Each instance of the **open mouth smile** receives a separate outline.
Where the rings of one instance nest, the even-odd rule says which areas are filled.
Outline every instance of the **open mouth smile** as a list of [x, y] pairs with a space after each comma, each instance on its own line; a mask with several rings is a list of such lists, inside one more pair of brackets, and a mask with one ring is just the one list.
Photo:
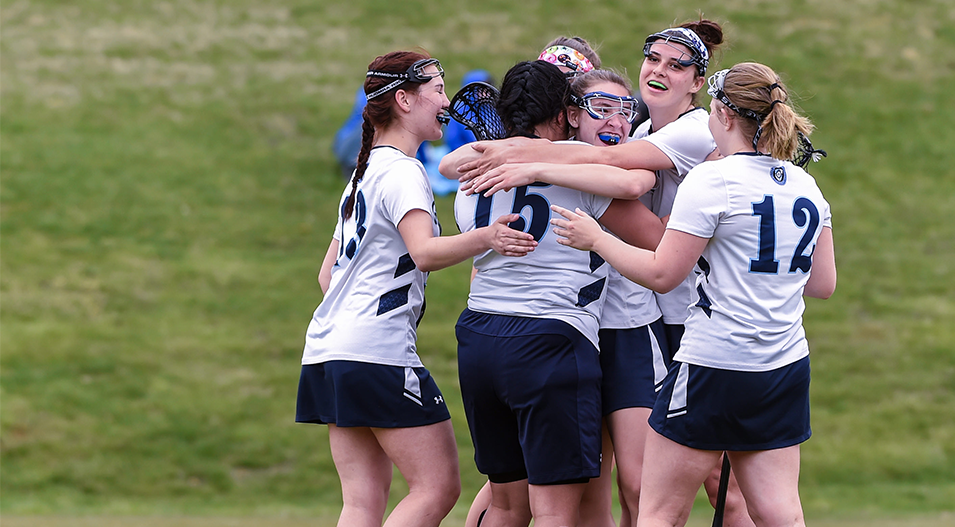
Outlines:
[[652, 80], [647, 83], [650, 87], [658, 89], [663, 91], [667, 91], [668, 90], [667, 86], [658, 81]]

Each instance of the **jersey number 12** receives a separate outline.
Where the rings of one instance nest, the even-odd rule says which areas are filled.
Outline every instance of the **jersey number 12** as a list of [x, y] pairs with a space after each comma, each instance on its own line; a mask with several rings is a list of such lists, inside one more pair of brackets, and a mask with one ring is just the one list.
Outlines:
[[[774, 199], [772, 195], [765, 195], [763, 201], [752, 204], [753, 216], [760, 216], [759, 231], [759, 245], [758, 258], [750, 260], [750, 272], [774, 274], [778, 273], [779, 262], [776, 258], [775, 252], [776, 246], [776, 233]], [[792, 211], [792, 218], [796, 226], [806, 229], [795, 249], [789, 268], [790, 273], [800, 270], [805, 273], [810, 271], [812, 260], [812, 251], [805, 255], [806, 249], [811, 242], [819, 224], [820, 217], [818, 210], [813, 202], [807, 198], [801, 197], [794, 201]]]

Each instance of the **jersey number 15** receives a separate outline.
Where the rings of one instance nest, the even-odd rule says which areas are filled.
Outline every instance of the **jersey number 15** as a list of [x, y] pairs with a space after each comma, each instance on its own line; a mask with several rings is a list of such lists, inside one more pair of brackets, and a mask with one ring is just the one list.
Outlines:
[[[516, 187], [511, 212], [523, 216], [507, 225], [513, 229], [529, 233], [533, 236], [535, 241], [540, 241], [547, 231], [550, 218], [550, 205], [548, 201], [543, 195], [527, 191], [532, 187], [546, 187], [551, 185], [544, 183], [532, 183], [531, 185]], [[493, 196], [489, 197], [479, 194], [475, 212], [475, 224], [477, 228], [489, 226], [491, 207]], [[527, 207], [531, 208], [530, 223], [526, 221], [523, 211]]]

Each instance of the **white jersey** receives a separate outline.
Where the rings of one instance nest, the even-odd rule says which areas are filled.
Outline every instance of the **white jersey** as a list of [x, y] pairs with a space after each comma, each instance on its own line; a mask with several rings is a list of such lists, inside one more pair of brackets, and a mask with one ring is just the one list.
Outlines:
[[[673, 162], [674, 168], [656, 171], [656, 185], [640, 199], [651, 211], [661, 218], [670, 214], [677, 191], [689, 171], [704, 161], [715, 149], [716, 145], [708, 127], [708, 114], [703, 108], [697, 107], [681, 115], [674, 121], [657, 130], [652, 130], [652, 122], [648, 120], [641, 124], [633, 134], [632, 139], [648, 141], [662, 151]], [[689, 312], [689, 306], [693, 298], [694, 278], [691, 274], [687, 279], [673, 290], [664, 294], [655, 294], [666, 324], [684, 324]]]
[[471, 310], [484, 313], [555, 319], [568, 323], [588, 338], [597, 348], [600, 310], [603, 302], [609, 266], [596, 253], [581, 251], [559, 244], [550, 224], [552, 213], [549, 206], [554, 203], [570, 210], [578, 208], [599, 219], [609, 206], [612, 199], [552, 185], [538, 183], [497, 193], [488, 198], [475, 194], [468, 196], [459, 191], [455, 200], [455, 217], [461, 233], [489, 224], [504, 214], [519, 213], [523, 218], [511, 226], [532, 234], [539, 243], [534, 251], [522, 257], [505, 257], [493, 251], [487, 251], [473, 258], [477, 273], [471, 284], [468, 305]]
[[657, 302], [654, 292], [633, 282], [611, 267], [608, 274], [606, 299], [604, 303], [600, 319], [600, 329], [630, 329], [647, 325], [660, 318], [662, 314]]
[[677, 196], [667, 228], [710, 239], [697, 265], [697, 295], [675, 360], [714, 368], [744, 371], [767, 371], [793, 363], [809, 354], [802, 322], [804, 288], [808, 278], [816, 241], [823, 228], [832, 226], [830, 208], [812, 176], [792, 163], [754, 154], [736, 154], [720, 160], [705, 163], [691, 171]]
[[606, 295], [600, 316], [600, 329], [630, 329], [648, 325], [662, 316], [653, 291], [639, 285], [620, 274], [615, 268], [611, 267], [608, 272], [607, 280]]
[[396, 226], [410, 210], [421, 209], [432, 215], [434, 236], [441, 234], [434, 208], [434, 198], [425, 169], [419, 161], [392, 147], [372, 148], [367, 170], [358, 185], [354, 211], [350, 218], [343, 220], [341, 210], [351, 191], [351, 184], [345, 189], [339, 206], [340, 213], [334, 237], [340, 246], [338, 258], [332, 268], [330, 287], [308, 326], [302, 364], [312, 364], [335, 360], [345, 360], [406, 367], [423, 366], [416, 352], [416, 326], [423, 312], [424, 290], [427, 274], [417, 270]]

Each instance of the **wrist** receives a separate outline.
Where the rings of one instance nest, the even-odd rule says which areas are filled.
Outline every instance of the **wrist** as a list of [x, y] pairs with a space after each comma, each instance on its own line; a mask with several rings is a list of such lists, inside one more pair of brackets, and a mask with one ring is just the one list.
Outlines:
[[603, 257], [604, 252], [607, 248], [606, 246], [608, 241], [612, 239], [606, 232], [600, 231], [596, 236], [592, 242], [590, 250], [600, 255]]
[[480, 236], [480, 242], [483, 251], [489, 250], [493, 250], [493, 240], [494, 238], [493, 227], [490, 225], [478, 228], [476, 231]]

